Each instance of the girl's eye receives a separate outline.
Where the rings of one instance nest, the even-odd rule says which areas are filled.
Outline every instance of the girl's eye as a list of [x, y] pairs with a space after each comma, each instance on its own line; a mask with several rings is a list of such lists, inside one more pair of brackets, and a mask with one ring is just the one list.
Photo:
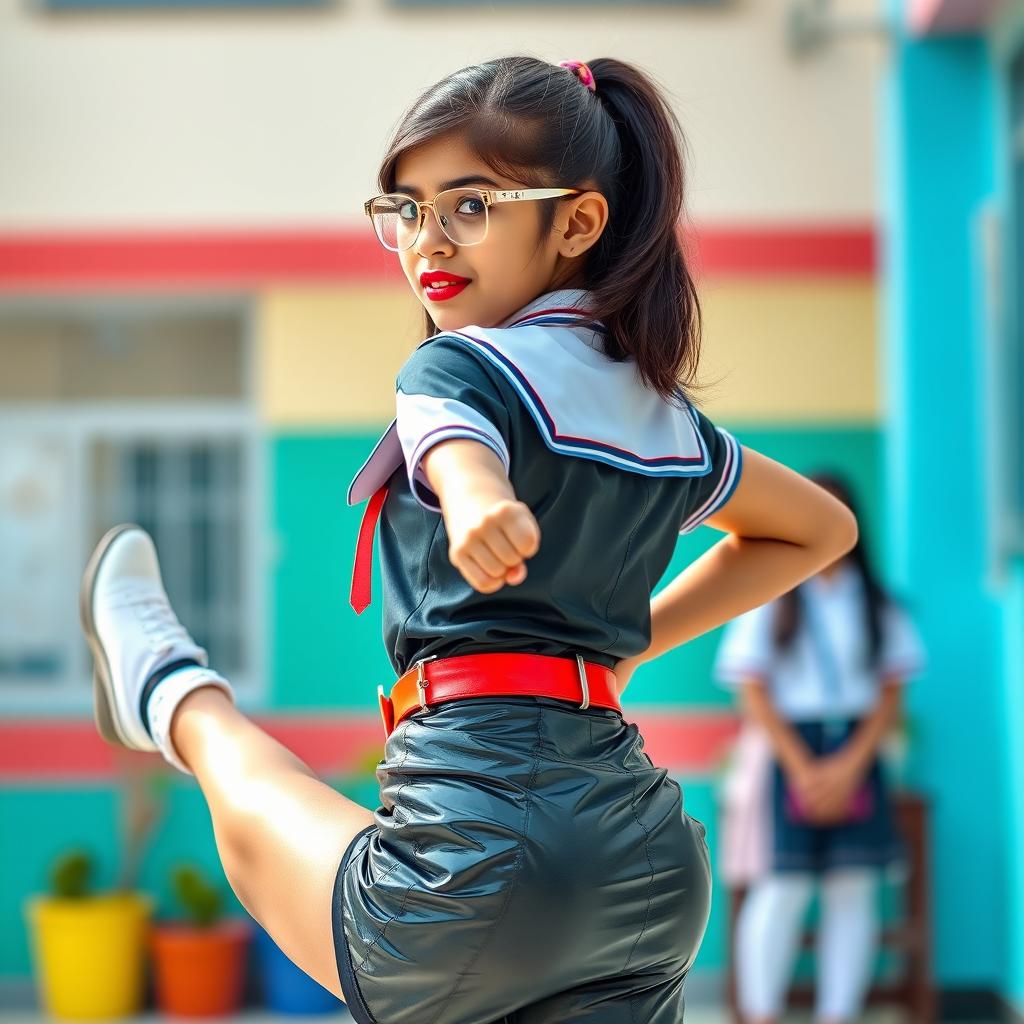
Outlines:
[[484, 203], [478, 196], [468, 196], [462, 198], [457, 205], [456, 212], [463, 215], [474, 215], [483, 214], [485, 207]]
[[398, 214], [401, 219], [408, 221], [416, 220], [418, 216], [418, 209], [415, 203], [409, 202], [405, 202], [400, 205], [398, 209]]

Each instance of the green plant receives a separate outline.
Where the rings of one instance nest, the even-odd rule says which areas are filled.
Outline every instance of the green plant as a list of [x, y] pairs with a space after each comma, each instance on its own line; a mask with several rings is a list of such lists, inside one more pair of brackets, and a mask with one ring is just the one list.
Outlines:
[[210, 884], [198, 869], [187, 865], [178, 865], [172, 871], [172, 883], [174, 891], [187, 916], [191, 922], [200, 927], [208, 927], [217, 921], [223, 910], [223, 897], [216, 887]]
[[59, 898], [81, 898], [87, 895], [91, 884], [94, 864], [92, 854], [88, 851], [80, 848], [70, 850], [56, 858], [50, 870], [50, 884], [52, 893]]
[[118, 748], [115, 752], [117, 770], [120, 854], [120, 862], [117, 879], [117, 888], [122, 890], [136, 889], [143, 860], [165, 813], [172, 786], [171, 776], [167, 765], [148, 753]]

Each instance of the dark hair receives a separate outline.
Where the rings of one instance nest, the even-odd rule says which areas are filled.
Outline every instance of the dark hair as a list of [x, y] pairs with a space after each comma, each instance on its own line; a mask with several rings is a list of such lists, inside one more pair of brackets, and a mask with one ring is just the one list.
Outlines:
[[[701, 335], [701, 314], [695, 285], [687, 266], [680, 227], [684, 180], [682, 152], [685, 142], [677, 119], [651, 78], [632, 65], [606, 57], [587, 61], [596, 81], [596, 93], [586, 88], [571, 70], [530, 56], [509, 56], [466, 67], [432, 85], [413, 103], [394, 130], [379, 171], [379, 186], [385, 192], [394, 190], [396, 162], [404, 151], [456, 131], [489, 168], [528, 187], [577, 187], [602, 192], [609, 205], [609, 218], [602, 235], [583, 257], [583, 286], [592, 292], [593, 316], [606, 326], [604, 353], [617, 362], [633, 356], [642, 381], [668, 400], [679, 392], [688, 400], [694, 390]], [[553, 226], [558, 199], [540, 200], [542, 239]], [[438, 329], [426, 311], [426, 338], [436, 334]]]
[[[882, 646], [882, 615], [885, 605], [893, 600], [881, 586], [868, 558], [863, 525], [860, 525], [856, 544], [843, 558], [851, 563], [861, 580], [864, 600], [862, 608], [863, 626], [868, 639], [866, 667], [877, 668]], [[783, 650], [792, 643], [803, 621], [803, 610], [799, 586], [779, 597], [774, 625], [774, 637], [777, 650]], [[836, 471], [818, 471], [807, 478], [823, 487], [844, 503], [854, 514], [859, 524], [862, 523], [850, 485], [845, 476]]]

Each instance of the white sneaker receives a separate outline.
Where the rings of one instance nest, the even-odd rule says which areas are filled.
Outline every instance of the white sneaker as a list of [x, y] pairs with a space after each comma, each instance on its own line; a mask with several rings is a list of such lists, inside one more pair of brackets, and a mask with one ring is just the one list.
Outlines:
[[148, 533], [134, 524], [123, 524], [110, 529], [97, 546], [86, 567], [80, 589], [80, 617], [94, 660], [94, 715], [100, 733], [109, 743], [143, 751], [160, 751], [168, 761], [184, 773], [193, 774], [174, 749], [169, 736], [171, 718], [178, 703], [188, 693], [201, 686], [217, 685], [234, 701], [232, 685], [208, 667], [208, 653], [194, 641], [176, 617], [164, 590], [154, 543]]

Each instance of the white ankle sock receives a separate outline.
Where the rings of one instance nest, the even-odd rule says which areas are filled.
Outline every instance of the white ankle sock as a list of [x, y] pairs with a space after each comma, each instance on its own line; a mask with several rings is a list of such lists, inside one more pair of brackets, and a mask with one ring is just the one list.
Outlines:
[[152, 737], [166, 760], [185, 774], [194, 774], [179, 756], [173, 746], [170, 736], [170, 727], [175, 710], [185, 696], [201, 686], [216, 685], [235, 703], [235, 695], [230, 683], [213, 670], [202, 666], [189, 666], [174, 671], [157, 684], [149, 699], [147, 708], [149, 725]]

